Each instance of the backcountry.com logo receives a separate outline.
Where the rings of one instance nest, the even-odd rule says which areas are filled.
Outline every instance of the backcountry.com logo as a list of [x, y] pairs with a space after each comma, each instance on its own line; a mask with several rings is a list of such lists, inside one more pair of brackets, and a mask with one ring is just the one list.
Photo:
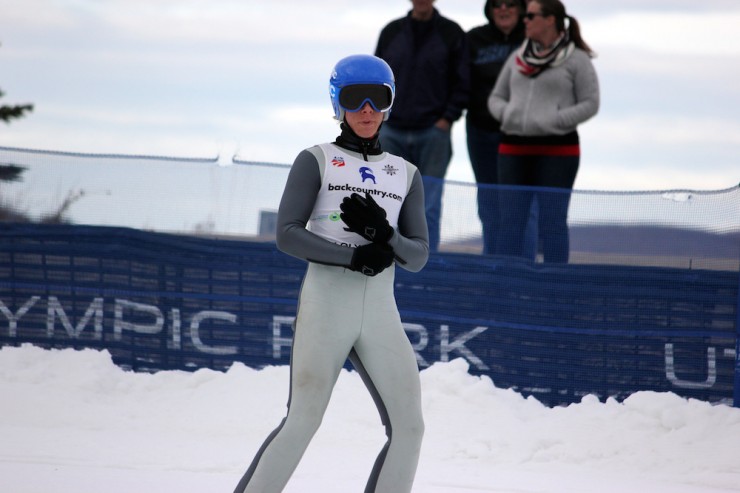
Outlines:
[[348, 184], [339, 185], [339, 184], [328, 183], [327, 187], [327, 191], [331, 192], [333, 191], [355, 193], [361, 194], [366, 193], [383, 198], [389, 198], [401, 202], [405, 198], [395, 193], [355, 186]]

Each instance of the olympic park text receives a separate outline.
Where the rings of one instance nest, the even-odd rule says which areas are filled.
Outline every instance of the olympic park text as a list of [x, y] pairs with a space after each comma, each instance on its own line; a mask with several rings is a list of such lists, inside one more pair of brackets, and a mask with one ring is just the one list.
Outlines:
[[[11, 340], [21, 339], [20, 334], [29, 328], [23, 322], [34, 320], [37, 335], [41, 324], [42, 337], [55, 340], [64, 339], [71, 341], [89, 340], [102, 341], [107, 330], [114, 341], [119, 341], [128, 335], [149, 336], [167, 340], [167, 349], [177, 351], [187, 347], [205, 355], [237, 358], [241, 351], [238, 345], [206, 340], [201, 334], [205, 328], [215, 326], [237, 330], [255, 330], [241, 326], [237, 314], [219, 310], [202, 310], [186, 313], [180, 308], [172, 307], [163, 309], [156, 305], [132, 301], [127, 299], [95, 297], [81, 310], [76, 310], [77, 318], [65, 309], [57, 296], [32, 295], [21, 302], [15, 303], [14, 310], [0, 298], [0, 336], [5, 335]], [[450, 329], [450, 324], [436, 324], [404, 323], [404, 328], [410, 340], [420, 367], [427, 367], [435, 361], [445, 362], [458, 357], [465, 358], [474, 369], [484, 373], [490, 368], [484, 359], [467, 346], [491, 328], [483, 326]], [[665, 379], [675, 388], [690, 389], [710, 389], [717, 383], [718, 360], [737, 360], [737, 348], [704, 344], [706, 355], [704, 380], [690, 380], [679, 377], [676, 343], [666, 342], [663, 349]], [[271, 315], [264, 326], [266, 351], [276, 362], [285, 361], [289, 354], [292, 338], [292, 326], [295, 316]]]

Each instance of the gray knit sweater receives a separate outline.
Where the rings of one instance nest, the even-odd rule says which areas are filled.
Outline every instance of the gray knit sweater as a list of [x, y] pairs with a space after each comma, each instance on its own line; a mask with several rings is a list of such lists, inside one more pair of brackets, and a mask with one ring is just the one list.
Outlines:
[[509, 57], [488, 100], [488, 106], [491, 113], [496, 119], [502, 122], [502, 131], [507, 134], [525, 136], [565, 135], [576, 130], [577, 125], [586, 121], [597, 113], [599, 105], [599, 89], [597, 76], [590, 58], [586, 52], [576, 48], [572, 54], [560, 65], [548, 68], [535, 77], [528, 77], [520, 73], [516, 64], [516, 52]]

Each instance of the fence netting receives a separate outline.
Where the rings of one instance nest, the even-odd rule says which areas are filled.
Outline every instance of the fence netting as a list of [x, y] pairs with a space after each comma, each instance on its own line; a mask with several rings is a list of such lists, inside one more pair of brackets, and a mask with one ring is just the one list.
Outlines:
[[[172, 233], [267, 239], [274, 237], [275, 216], [290, 165], [259, 163], [221, 157], [189, 158], [82, 154], [0, 148], [0, 162], [5, 176], [11, 176], [9, 169], [19, 170], [14, 181], [0, 181], [0, 213], [6, 221], [118, 226]], [[494, 246], [485, 247], [481, 217], [496, 216], [487, 221], [491, 245], [508, 234], [518, 234], [517, 250], [506, 249], [504, 253], [544, 261], [548, 232], [538, 209], [554, 205], [567, 207], [568, 262], [578, 264], [646, 265], [737, 270], [740, 254], [740, 186], [716, 191], [675, 190], [644, 192], [610, 192], [577, 190], [571, 193], [550, 189], [498, 187], [448, 181], [444, 183], [440, 252], [501, 254]], [[525, 218], [524, 226], [515, 223]]]
[[[712, 191], [603, 192], [576, 190], [570, 193], [548, 189], [517, 189], [446, 181], [444, 187], [441, 244], [420, 274], [397, 269], [396, 288], [399, 308], [420, 367], [457, 357], [466, 358], [473, 372], [489, 375], [497, 385], [513, 388], [551, 404], [573, 402], [586, 394], [623, 397], [639, 389], [666, 390], [715, 402], [740, 403], [740, 367], [737, 356], [740, 253], [740, 188]], [[29, 342], [47, 347], [96, 347], [109, 349], [119, 365], [138, 370], [224, 368], [236, 360], [255, 366], [287, 363], [296, 298], [305, 264], [276, 251], [274, 243], [276, 212], [290, 165], [248, 162], [235, 157], [186, 158], [79, 154], [0, 147], [0, 345]], [[544, 208], [567, 205], [567, 261], [549, 262]], [[481, 217], [498, 208], [497, 218], [518, 222], [519, 228], [498, 224], [486, 241]]]

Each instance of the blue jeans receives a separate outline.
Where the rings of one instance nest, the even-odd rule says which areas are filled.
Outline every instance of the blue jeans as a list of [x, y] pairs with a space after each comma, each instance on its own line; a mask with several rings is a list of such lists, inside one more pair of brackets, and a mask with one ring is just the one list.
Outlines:
[[567, 216], [571, 193], [579, 165], [580, 156], [517, 156], [500, 154], [499, 159], [499, 179], [502, 186], [499, 196], [499, 202], [501, 218], [501, 233], [498, 238], [497, 252], [504, 255], [522, 256], [522, 247], [531, 207], [536, 198], [539, 211], [539, 231], [543, 249], [544, 261], [552, 263], [567, 263], [569, 258], [569, 238], [567, 222]]
[[[468, 154], [477, 184], [477, 197], [478, 213], [482, 227], [483, 254], [489, 255], [495, 253], [496, 236], [500, 234], [499, 188], [498, 165], [498, 150], [501, 138], [501, 132], [483, 130], [466, 121], [466, 133]], [[525, 231], [521, 255], [533, 261], [536, 257], [538, 245], [537, 236], [538, 208], [535, 200], [530, 209], [530, 216]]]
[[380, 135], [381, 146], [384, 151], [399, 156], [417, 166], [423, 179], [424, 185], [426, 219], [429, 231], [429, 245], [430, 251], [438, 251], [440, 239], [440, 226], [444, 178], [452, 156], [451, 132], [440, 129], [434, 126], [424, 129], [402, 129], [394, 128], [386, 123], [381, 126]]

